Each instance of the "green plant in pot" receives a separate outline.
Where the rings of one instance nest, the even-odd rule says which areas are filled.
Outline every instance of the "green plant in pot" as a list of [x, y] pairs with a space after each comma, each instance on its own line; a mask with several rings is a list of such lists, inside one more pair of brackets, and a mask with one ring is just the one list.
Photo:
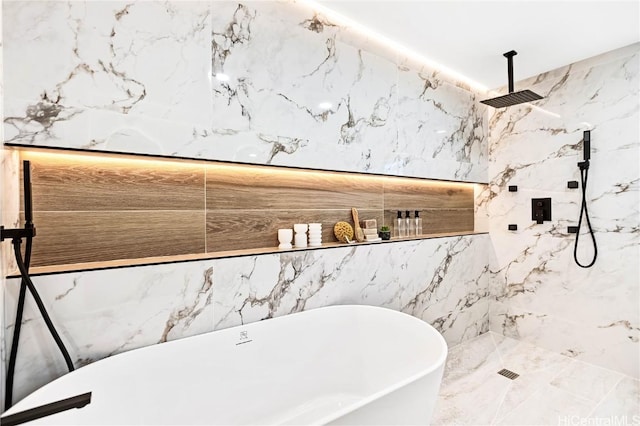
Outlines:
[[391, 236], [391, 231], [389, 227], [387, 226], [382, 226], [379, 231], [379, 235], [382, 240], [390, 240]]

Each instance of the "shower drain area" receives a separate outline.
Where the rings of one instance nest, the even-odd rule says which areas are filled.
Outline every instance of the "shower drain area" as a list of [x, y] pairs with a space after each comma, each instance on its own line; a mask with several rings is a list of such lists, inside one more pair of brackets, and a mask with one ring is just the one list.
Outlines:
[[497, 373], [511, 380], [515, 380], [518, 376], [519, 378], [519, 374], [516, 373], [507, 369], [502, 369]]

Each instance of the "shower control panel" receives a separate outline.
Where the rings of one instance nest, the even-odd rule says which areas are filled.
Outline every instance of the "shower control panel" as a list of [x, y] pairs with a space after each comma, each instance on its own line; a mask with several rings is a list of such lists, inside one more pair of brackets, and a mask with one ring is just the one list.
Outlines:
[[551, 214], [551, 198], [533, 198], [532, 201], [532, 220], [536, 221], [537, 224], [541, 224], [545, 221], [550, 221], [552, 217]]

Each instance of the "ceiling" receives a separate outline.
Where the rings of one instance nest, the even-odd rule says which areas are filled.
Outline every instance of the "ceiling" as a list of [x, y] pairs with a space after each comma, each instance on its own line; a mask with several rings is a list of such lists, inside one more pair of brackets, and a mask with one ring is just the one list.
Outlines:
[[521, 0], [483, 1], [479, 0], [419, 1], [325, 0], [318, 3], [419, 54], [454, 71], [491, 90], [507, 83], [506, 59], [501, 54], [512, 49], [519, 53], [514, 59], [514, 76], [516, 81], [621, 47], [640, 41], [640, 0], [560, 1], [533, 1]]

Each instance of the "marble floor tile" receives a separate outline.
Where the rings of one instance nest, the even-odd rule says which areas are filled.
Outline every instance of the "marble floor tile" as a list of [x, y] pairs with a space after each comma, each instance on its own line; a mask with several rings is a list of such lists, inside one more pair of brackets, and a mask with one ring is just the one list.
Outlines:
[[510, 386], [509, 380], [496, 374], [478, 376], [469, 380], [461, 379], [453, 386], [442, 388], [436, 406], [431, 425], [450, 425], [455, 424], [466, 425], [491, 424], [504, 398], [508, 393]]
[[[490, 332], [450, 348], [440, 393], [432, 423], [436, 425], [465, 424], [547, 425], [592, 424], [587, 422], [603, 418], [610, 419], [615, 418], [622, 425], [640, 423], [638, 404], [640, 393], [638, 381], [625, 376], [530, 344]], [[520, 375], [512, 381], [496, 373], [504, 367]]]
[[579, 419], [587, 416], [592, 409], [593, 403], [589, 400], [574, 395], [550, 385], [547, 385], [537, 391], [512, 411], [503, 419], [496, 424], [507, 425], [541, 425], [572, 424], [571, 419]]
[[[443, 378], [443, 387], [461, 378], [469, 376], [473, 373], [489, 367], [496, 369], [500, 364], [500, 359], [495, 346], [494, 340], [489, 332], [461, 344], [453, 347], [449, 350], [446, 365], [447, 374]], [[474, 349], [473, 351], [468, 350], [469, 345], [473, 345]]]
[[624, 376], [619, 373], [592, 365], [578, 360], [574, 360], [567, 369], [566, 369], [551, 382], [551, 385], [584, 398], [597, 402], [601, 400], [619, 383]]
[[499, 353], [496, 349], [496, 345], [491, 333], [486, 333], [478, 337], [465, 342], [450, 349], [445, 369], [441, 390], [432, 422], [433, 425], [463, 424], [488, 424], [492, 421], [511, 385], [509, 380], [496, 374], [502, 365]]
[[609, 420], [608, 424], [629, 425], [636, 425], [640, 424], [640, 381], [629, 377], [624, 377], [613, 389], [609, 394], [604, 397], [589, 416], [590, 424], [594, 424], [598, 421], [602, 424]]

